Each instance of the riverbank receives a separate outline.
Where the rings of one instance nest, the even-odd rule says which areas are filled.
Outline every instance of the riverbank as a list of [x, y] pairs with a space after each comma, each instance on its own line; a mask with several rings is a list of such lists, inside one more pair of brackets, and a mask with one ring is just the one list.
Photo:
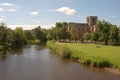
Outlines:
[[[88, 65], [96, 67], [100, 67], [105, 68], [106, 66], [108, 71], [108, 68], [109, 70], [110, 72], [111, 70], [114, 71], [116, 69], [110, 69], [112, 68], [111, 67], [115, 67], [113, 68], [120, 69], [120, 56], [119, 51], [120, 53], [120, 47], [110, 46], [99, 45], [91, 44], [87, 44], [71, 43], [61, 43], [47, 42], [47, 46], [51, 48], [51, 49], [55, 51], [55, 53], [60, 54], [62, 54], [61, 50], [62, 47], [63, 50], [62, 51], [66, 52], [65, 51], [64, 49], [67, 47], [68, 49], [66, 50], [70, 50], [67, 52], [70, 52], [69, 58], [73, 59], [71, 60], [76, 60], [81, 62], [87, 65]], [[118, 71], [120, 70], [116, 70]], [[110, 67], [110, 68], [109, 68], [108, 67]]]

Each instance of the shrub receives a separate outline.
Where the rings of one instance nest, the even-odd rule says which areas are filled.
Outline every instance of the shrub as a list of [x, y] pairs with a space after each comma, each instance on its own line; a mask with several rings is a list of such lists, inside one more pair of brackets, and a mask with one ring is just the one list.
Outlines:
[[97, 61], [93, 61], [92, 64], [92, 66], [97, 67], [98, 65], [97, 66], [98, 62]]
[[40, 40], [36, 39], [35, 39], [34, 43], [36, 44], [40, 44], [42, 42]]
[[71, 55], [71, 59], [74, 60], [78, 60], [79, 58], [79, 56], [77, 56]]
[[3, 50], [4, 49], [2, 45], [0, 45], [0, 50]]
[[103, 60], [98, 62], [98, 67], [110, 67], [111, 65], [111, 63], [110, 62], [106, 60]]
[[89, 65], [91, 64], [91, 60], [89, 59], [85, 59], [84, 62], [84, 64]]
[[60, 51], [62, 51], [60, 53], [63, 59], [64, 58], [70, 58], [71, 56], [71, 52], [69, 48], [64, 46], [65, 47], [61, 47]]

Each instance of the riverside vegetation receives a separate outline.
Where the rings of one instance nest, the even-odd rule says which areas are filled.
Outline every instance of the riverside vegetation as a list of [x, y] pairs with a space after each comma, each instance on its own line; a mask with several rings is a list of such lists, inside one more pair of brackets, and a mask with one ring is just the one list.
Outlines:
[[[64, 41], [62, 42], [69, 40], [67, 41], [74, 42], [80, 42], [80, 40], [82, 44], [76, 44], [66, 43], [56, 44], [52, 42], [48, 42], [47, 45], [57, 53], [61, 55], [64, 58], [70, 58], [74, 60], [80, 60], [84, 62], [84, 64], [91, 65], [97, 67], [108, 67], [112, 66], [118, 68], [120, 68], [120, 63], [118, 62], [120, 57], [119, 51], [119, 47], [109, 46], [104, 46], [107, 45], [116, 45], [114, 46], [120, 45], [120, 28], [115, 25], [112, 25], [112, 24], [108, 22], [103, 20], [104, 21], [98, 21], [96, 25], [96, 31], [91, 33], [84, 33], [81, 39], [79, 36], [77, 32], [77, 29], [73, 29], [69, 32], [70, 31], [67, 31], [68, 24], [65, 22], [56, 22], [55, 27], [53, 27], [50, 29], [44, 29], [39, 26], [31, 30], [24, 30], [20, 27], [18, 27], [14, 30], [12, 30], [9, 28], [3, 23], [0, 24], [0, 50], [8, 49], [9, 48], [14, 48], [12, 49], [28, 44], [41, 44], [46, 43], [47, 40]], [[94, 43], [96, 44], [83, 44], [87, 42]], [[104, 45], [96, 45], [100, 43], [101, 44], [103, 43]], [[84, 47], [86, 48], [82, 48], [82, 46]]]
[[47, 46], [58, 54], [62, 57], [65, 58], [70, 58], [70, 59], [79, 61], [87, 65], [88, 65], [96, 67], [114, 67], [120, 69], [120, 57], [119, 53], [120, 51], [119, 47], [111, 46], [98, 45], [94, 44], [86, 44], [70, 43], [56, 43], [52, 41], [48, 41], [47, 44]]

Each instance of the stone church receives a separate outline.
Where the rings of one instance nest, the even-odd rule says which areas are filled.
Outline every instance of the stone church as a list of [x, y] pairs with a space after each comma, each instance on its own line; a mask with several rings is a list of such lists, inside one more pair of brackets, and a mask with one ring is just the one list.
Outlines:
[[74, 23], [72, 22], [68, 23], [68, 31], [70, 32], [73, 27], [77, 29], [75, 30], [78, 32], [76, 32], [79, 38], [81, 38], [85, 32], [92, 33], [90, 32], [95, 32], [95, 28], [96, 30], [95, 25], [97, 21], [97, 16], [89, 16], [86, 18], [86, 22], [88, 23]]

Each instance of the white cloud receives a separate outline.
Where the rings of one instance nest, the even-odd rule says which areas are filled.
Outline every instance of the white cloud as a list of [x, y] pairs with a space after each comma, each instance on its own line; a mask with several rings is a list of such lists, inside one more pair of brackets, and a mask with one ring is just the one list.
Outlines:
[[41, 23], [41, 21], [36, 21], [36, 23]]
[[0, 22], [3, 22], [5, 20], [1, 18], [0, 17]]
[[30, 15], [38, 15], [38, 12], [36, 11], [32, 12], [31, 11]]
[[0, 18], [5, 18], [5, 16], [0, 16]]
[[110, 16], [111, 18], [115, 18], [117, 16]]
[[1, 3], [0, 5], [3, 6], [14, 6], [14, 4], [10, 3]]
[[17, 12], [17, 10], [15, 9], [9, 9], [10, 12]]
[[4, 9], [2, 8], [0, 8], [0, 12], [4, 11]]
[[50, 24], [48, 25], [7, 25], [8, 27], [14, 30], [15, 29], [17, 28], [15, 27], [21, 27], [25, 30], [30, 30], [35, 28], [39, 26], [41, 26], [41, 28], [49, 29], [50, 28], [53, 26], [54, 26], [54, 24]]
[[3, 22], [5, 17], [6, 16], [0, 16], [0, 22]]
[[64, 13], [68, 15], [72, 15], [76, 13], [76, 10], [74, 9], [72, 9], [68, 7], [63, 7], [53, 10], [49, 10], [51, 11], [55, 11]]

